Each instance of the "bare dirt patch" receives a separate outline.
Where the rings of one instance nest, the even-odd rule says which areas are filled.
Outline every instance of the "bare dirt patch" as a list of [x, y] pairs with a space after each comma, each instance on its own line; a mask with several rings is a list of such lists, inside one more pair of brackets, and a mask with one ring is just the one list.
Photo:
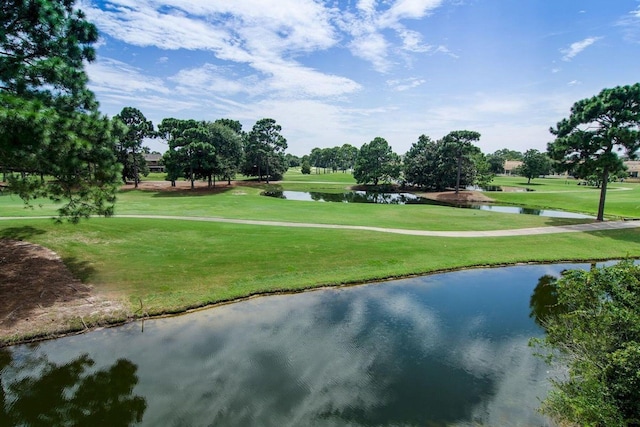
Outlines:
[[490, 203], [494, 200], [479, 191], [471, 191], [465, 190], [460, 192], [456, 195], [454, 191], [438, 192], [418, 193], [419, 196], [432, 200], [450, 203]]
[[[175, 186], [171, 186], [170, 181], [140, 181], [137, 190], [148, 191], [171, 192], [180, 192], [187, 193], [191, 192], [198, 193], [218, 193], [239, 187], [244, 187], [262, 185], [266, 184], [265, 182], [249, 181], [231, 181], [231, 184], [226, 181], [218, 181], [210, 187], [206, 181], [194, 181], [194, 188], [191, 188], [191, 181], [176, 181]], [[128, 191], [135, 189], [134, 183], [128, 183], [120, 187], [122, 191]]]
[[122, 304], [98, 296], [90, 285], [84, 284], [74, 276], [56, 253], [44, 247], [27, 242], [0, 238], [0, 346], [20, 339], [53, 336], [75, 330], [96, 326], [96, 320], [122, 317], [126, 314]]

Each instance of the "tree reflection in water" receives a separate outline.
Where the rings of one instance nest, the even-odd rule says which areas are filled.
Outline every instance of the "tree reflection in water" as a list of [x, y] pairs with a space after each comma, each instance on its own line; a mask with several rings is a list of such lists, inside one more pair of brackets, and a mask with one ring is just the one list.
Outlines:
[[[92, 373], [85, 372], [94, 365], [94, 361], [85, 354], [68, 363], [59, 365], [49, 361], [45, 356], [29, 357], [24, 360], [14, 360], [9, 349], [0, 349], [0, 426], [108, 426], [113, 427], [128, 426], [141, 421], [147, 405], [145, 399], [132, 393], [138, 381], [136, 365], [125, 359], [120, 359], [111, 366]], [[26, 376], [21, 372], [30, 372]]]
[[551, 275], [543, 275], [538, 279], [538, 283], [533, 292], [530, 299], [530, 317], [533, 318], [538, 325], [544, 328], [549, 317], [559, 314], [566, 309], [558, 303], [558, 296], [556, 283], [558, 278]]

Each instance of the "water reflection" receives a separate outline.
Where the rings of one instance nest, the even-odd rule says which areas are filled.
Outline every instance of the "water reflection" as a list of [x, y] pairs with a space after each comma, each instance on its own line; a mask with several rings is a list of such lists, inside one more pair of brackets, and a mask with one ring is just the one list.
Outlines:
[[146, 406], [145, 399], [131, 393], [138, 380], [136, 373], [137, 367], [128, 360], [119, 359], [110, 367], [91, 373], [86, 373], [95, 363], [86, 353], [66, 363], [58, 364], [49, 361], [45, 355], [33, 356], [29, 354], [19, 354], [15, 360], [10, 350], [0, 348], [0, 426], [110, 426], [128, 426], [141, 422]]
[[290, 191], [270, 190], [262, 193], [265, 196], [300, 201], [336, 202], [343, 203], [365, 203], [388, 204], [427, 204], [431, 203], [429, 200], [415, 195], [411, 193], [396, 193], [363, 191], [352, 191], [344, 193], [336, 193], [314, 192]]
[[515, 206], [503, 206], [487, 204], [446, 202], [433, 200], [417, 196], [411, 193], [391, 193], [360, 191], [354, 191], [343, 193], [334, 193], [270, 190], [262, 192], [262, 195], [270, 197], [299, 201], [336, 202], [343, 203], [362, 203], [395, 204], [399, 205], [410, 204], [424, 204], [473, 209], [513, 214], [521, 214], [561, 218], [593, 219], [593, 216], [571, 212], [541, 209], [537, 209]]
[[[540, 397], [547, 393], [546, 368], [527, 345], [530, 338], [542, 335], [542, 329], [529, 317], [531, 293], [541, 275], [558, 275], [566, 266], [529, 266], [457, 272], [357, 287], [331, 289], [296, 295], [259, 298], [179, 317], [145, 322], [144, 334], [136, 324], [43, 343], [36, 347], [15, 347], [10, 363], [11, 383], [27, 377], [38, 378], [43, 369], [19, 362], [30, 355], [55, 360], [56, 367], [74, 364], [85, 352], [96, 368], [111, 373], [115, 358], [124, 358], [139, 366], [139, 383], [129, 381], [121, 389], [145, 398], [148, 406], [140, 425], [297, 426], [448, 425], [546, 426], [550, 424], [536, 412]], [[10, 391], [9, 382], [3, 370], [4, 389]]]

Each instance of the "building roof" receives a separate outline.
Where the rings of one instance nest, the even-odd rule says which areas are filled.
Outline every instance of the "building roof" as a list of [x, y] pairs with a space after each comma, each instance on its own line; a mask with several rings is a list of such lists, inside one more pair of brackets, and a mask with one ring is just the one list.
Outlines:
[[161, 154], [153, 153], [145, 153], [144, 156], [145, 161], [149, 162], [150, 161], [156, 161], [156, 162], [161, 160], [162, 156]]

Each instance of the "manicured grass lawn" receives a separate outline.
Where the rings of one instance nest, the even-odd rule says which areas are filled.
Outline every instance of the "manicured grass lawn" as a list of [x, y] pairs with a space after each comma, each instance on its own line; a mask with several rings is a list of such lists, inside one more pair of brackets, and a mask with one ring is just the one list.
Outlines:
[[[479, 230], [521, 228], [579, 223], [586, 220], [548, 218], [529, 215], [516, 215], [476, 210], [459, 209], [449, 207], [425, 205], [386, 205], [364, 204], [326, 203], [285, 200], [260, 196], [263, 189], [254, 186], [246, 187], [236, 187], [227, 189], [222, 185], [221, 192], [214, 194], [192, 193], [156, 192], [133, 190], [120, 193], [116, 207], [116, 215], [147, 214], [181, 216], [199, 216], [331, 224], [356, 225], [427, 230]], [[42, 208], [37, 207], [25, 210], [20, 199], [14, 196], [2, 196], [0, 200], [0, 216], [26, 216], [55, 215], [54, 205], [45, 201]]]
[[[96, 292], [127, 301], [133, 314], [172, 312], [259, 293], [295, 290], [319, 286], [363, 282], [457, 268], [523, 262], [542, 262], [640, 257], [640, 229], [600, 232], [493, 238], [442, 238], [399, 235], [364, 231], [275, 227], [175, 220], [116, 218], [91, 218], [76, 225], [31, 218], [0, 221], [0, 237], [18, 238], [41, 244], [59, 253], [78, 277], [95, 285]], [[228, 187], [222, 182], [214, 193], [200, 192], [173, 193], [146, 191], [124, 191], [119, 194], [115, 215], [134, 214], [212, 217], [370, 226], [427, 230], [481, 230], [519, 228], [579, 223], [585, 220], [559, 219], [425, 205], [384, 205], [304, 202], [270, 198], [259, 195], [267, 185]], [[529, 206], [596, 213], [598, 190], [550, 179], [535, 179], [534, 192], [488, 194], [503, 203], [518, 203]], [[342, 191], [354, 182], [351, 175], [339, 173], [315, 175], [287, 174], [279, 188], [323, 191]], [[615, 183], [609, 194], [606, 212], [624, 216], [640, 216], [640, 184]], [[0, 195], [0, 216], [54, 216], [56, 206], [49, 201], [35, 202], [35, 208], [25, 210], [19, 197]], [[523, 178], [499, 178], [496, 185], [519, 186], [526, 184]], [[136, 312], [142, 302], [144, 310]]]
[[323, 229], [298, 229], [185, 221], [118, 218], [95, 218], [76, 225], [65, 224], [57, 225], [48, 220], [13, 220], [0, 222], [0, 237], [19, 237], [41, 244], [58, 252], [83, 279], [95, 285], [97, 292], [112, 296], [117, 295], [129, 302], [133, 313], [141, 301], [148, 314], [174, 311], [258, 293], [291, 290], [327, 285], [368, 281], [470, 266], [523, 262], [640, 257], [640, 229], [618, 231], [496, 238], [441, 238], [395, 235], [384, 233]]
[[[578, 180], [555, 178], [540, 178], [532, 180], [531, 184], [527, 185], [527, 179], [519, 177], [497, 177], [492, 184], [504, 186], [514, 186], [532, 189], [534, 192], [492, 192], [487, 194], [498, 202], [511, 204], [522, 205], [539, 208], [553, 208], [577, 212], [588, 213], [593, 215], [597, 213], [600, 189], [585, 186], [577, 185]], [[608, 185], [605, 209], [605, 217], [615, 219], [620, 217], [629, 218], [640, 218], [640, 183], [625, 183], [615, 182]]]

